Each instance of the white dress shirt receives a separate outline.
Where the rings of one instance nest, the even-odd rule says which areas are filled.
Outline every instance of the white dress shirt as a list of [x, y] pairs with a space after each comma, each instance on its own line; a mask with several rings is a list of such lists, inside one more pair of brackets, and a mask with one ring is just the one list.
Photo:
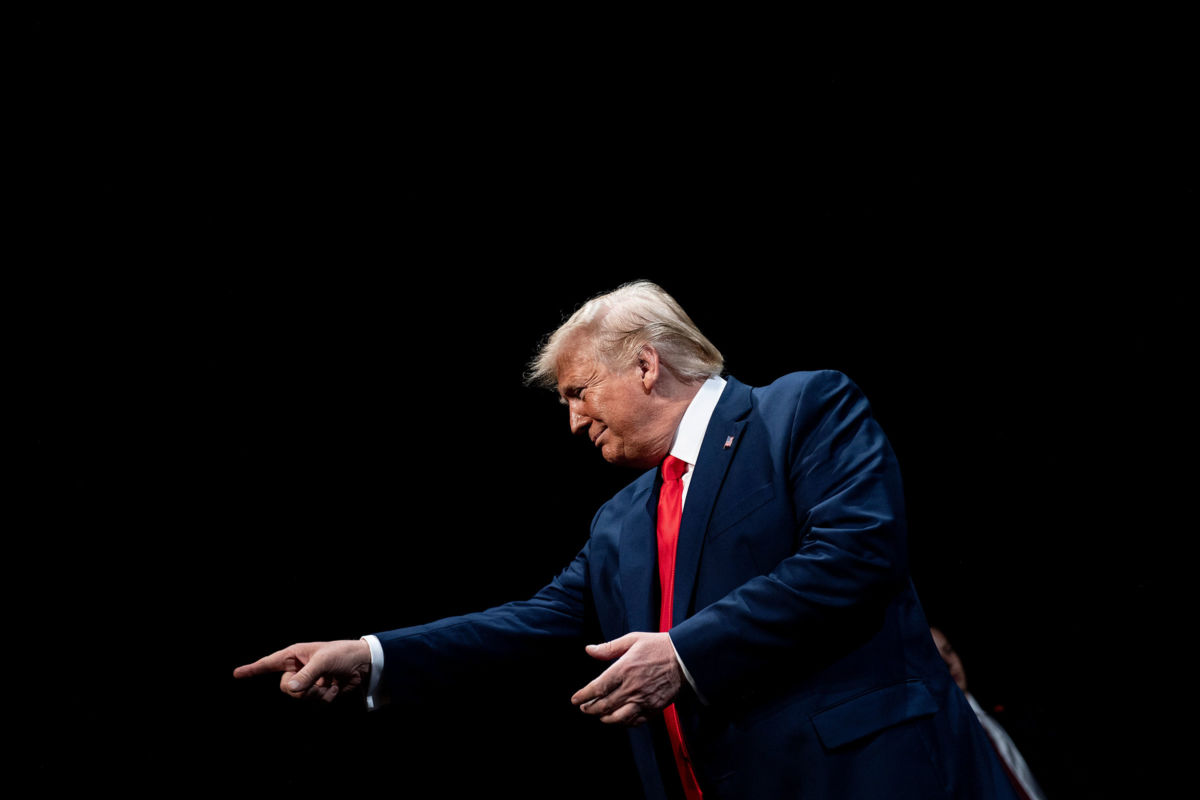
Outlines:
[[[686, 505], [686, 499], [691, 476], [699, 457], [700, 450], [709, 422], [726, 384], [724, 379], [718, 376], [707, 379], [690, 403], [681, 420], [669, 453], [687, 463], [687, 469], [681, 479], [683, 484], [682, 504]], [[373, 710], [380, 706], [381, 699], [378, 695], [378, 686], [384, 663], [384, 655], [378, 639], [373, 635], [362, 636], [370, 648], [372, 665], [366, 695], [367, 708]], [[695, 683], [676, 652], [676, 657], [686, 679], [699, 696]]]
[[971, 693], [964, 693], [970, 705], [998, 752], [1032, 800], [1045, 800], [1044, 795], [1022, 755], [1011, 738], [1000, 724], [984, 711]]
[[[725, 379], [718, 377], [711, 377], [703, 384], [685, 412], [676, 433], [675, 440], [670, 450], [670, 454], [686, 462], [688, 467], [682, 477], [683, 491], [681, 501], [681, 508], [686, 506], [686, 500], [691, 477], [696, 465], [709, 422], [726, 384]], [[676, 658], [686, 679], [703, 704], [707, 704], [682, 660], [676, 651]]]

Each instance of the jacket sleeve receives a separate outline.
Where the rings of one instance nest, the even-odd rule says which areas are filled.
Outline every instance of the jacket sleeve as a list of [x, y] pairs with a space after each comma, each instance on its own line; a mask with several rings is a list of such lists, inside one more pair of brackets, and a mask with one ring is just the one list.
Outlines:
[[390, 702], [418, 702], [437, 690], [461, 687], [462, 680], [504, 670], [521, 660], [546, 654], [564, 642], [584, 639], [585, 589], [587, 581], [587, 546], [557, 577], [528, 600], [516, 601], [475, 613], [445, 618], [432, 623], [375, 634], [385, 655], [381, 686]]
[[[824, 371], [801, 385], [788, 425], [781, 425], [775, 435], [788, 437], [781, 458], [794, 511], [794, 531], [751, 531], [750, 536], [790, 535], [797, 544], [793, 552], [767, 573], [753, 578], [672, 629], [672, 641], [691, 674], [699, 693], [711, 704], [742, 694], [758, 677], [782, 663], [794, 663], [805, 648], [829, 639], [829, 632], [867, 611], [882, 609], [907, 575], [902, 487], [894, 454], [860, 390], [841, 373]], [[771, 409], [771, 414], [788, 415], [783, 409]]]

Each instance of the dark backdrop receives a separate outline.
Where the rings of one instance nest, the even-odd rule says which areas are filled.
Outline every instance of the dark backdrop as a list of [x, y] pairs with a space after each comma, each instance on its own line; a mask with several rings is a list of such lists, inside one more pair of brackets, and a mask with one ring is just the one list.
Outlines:
[[419, 718], [290, 703], [268, 680], [234, 683], [232, 668], [297, 640], [351, 637], [526, 597], [554, 576], [583, 544], [594, 509], [631, 477], [571, 438], [556, 398], [520, 382], [538, 340], [588, 296], [642, 276], [664, 284], [725, 353], [730, 374], [756, 385], [797, 369], [839, 368], [863, 387], [897, 451], [907, 484], [913, 575], [929, 615], [960, 647], [975, 694], [1009, 726], [1053, 798], [1109, 796], [1160, 779], [1173, 688], [1158, 663], [1172, 657], [1187, 534], [1169, 512], [1184, 506], [1188, 390], [1181, 347], [1190, 308], [1178, 235], [1194, 208], [1194, 158], [1181, 146], [1192, 134], [1175, 100], [1188, 59], [1164, 42], [1147, 62], [1126, 46], [1096, 47], [1055, 34], [893, 41], [837, 26], [792, 38], [776, 24], [590, 19], [121, 15], [57, 11], [20, 18], [9, 306], [15, 514], [9, 532], [10, 653], [27, 772], [42, 785], [186, 786], [226, 792], [403, 789], [418, 797], [512, 788], [525, 797], [629, 796], [632, 775], [622, 735], [578, 716], [567, 700], [597, 669], [579, 652], [434, 699]]

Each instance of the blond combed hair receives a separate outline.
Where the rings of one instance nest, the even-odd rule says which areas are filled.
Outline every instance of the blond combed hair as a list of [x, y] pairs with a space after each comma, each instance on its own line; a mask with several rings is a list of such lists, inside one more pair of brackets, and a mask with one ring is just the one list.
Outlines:
[[700, 331], [676, 300], [660, 287], [650, 281], [638, 280], [593, 298], [584, 304], [543, 341], [526, 374], [527, 384], [553, 388], [557, 386], [557, 362], [565, 347], [590, 347], [596, 359], [612, 368], [635, 364], [643, 346], [652, 345], [658, 353], [661, 362], [678, 379], [689, 384], [722, 374], [725, 363], [720, 352]]

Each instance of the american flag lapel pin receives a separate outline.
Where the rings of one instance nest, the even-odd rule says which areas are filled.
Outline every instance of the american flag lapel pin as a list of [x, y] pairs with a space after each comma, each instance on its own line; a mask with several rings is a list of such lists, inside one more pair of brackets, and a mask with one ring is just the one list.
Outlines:
[[731, 435], [726, 438], [723, 449], [729, 449], [732, 445], [735, 438]]

